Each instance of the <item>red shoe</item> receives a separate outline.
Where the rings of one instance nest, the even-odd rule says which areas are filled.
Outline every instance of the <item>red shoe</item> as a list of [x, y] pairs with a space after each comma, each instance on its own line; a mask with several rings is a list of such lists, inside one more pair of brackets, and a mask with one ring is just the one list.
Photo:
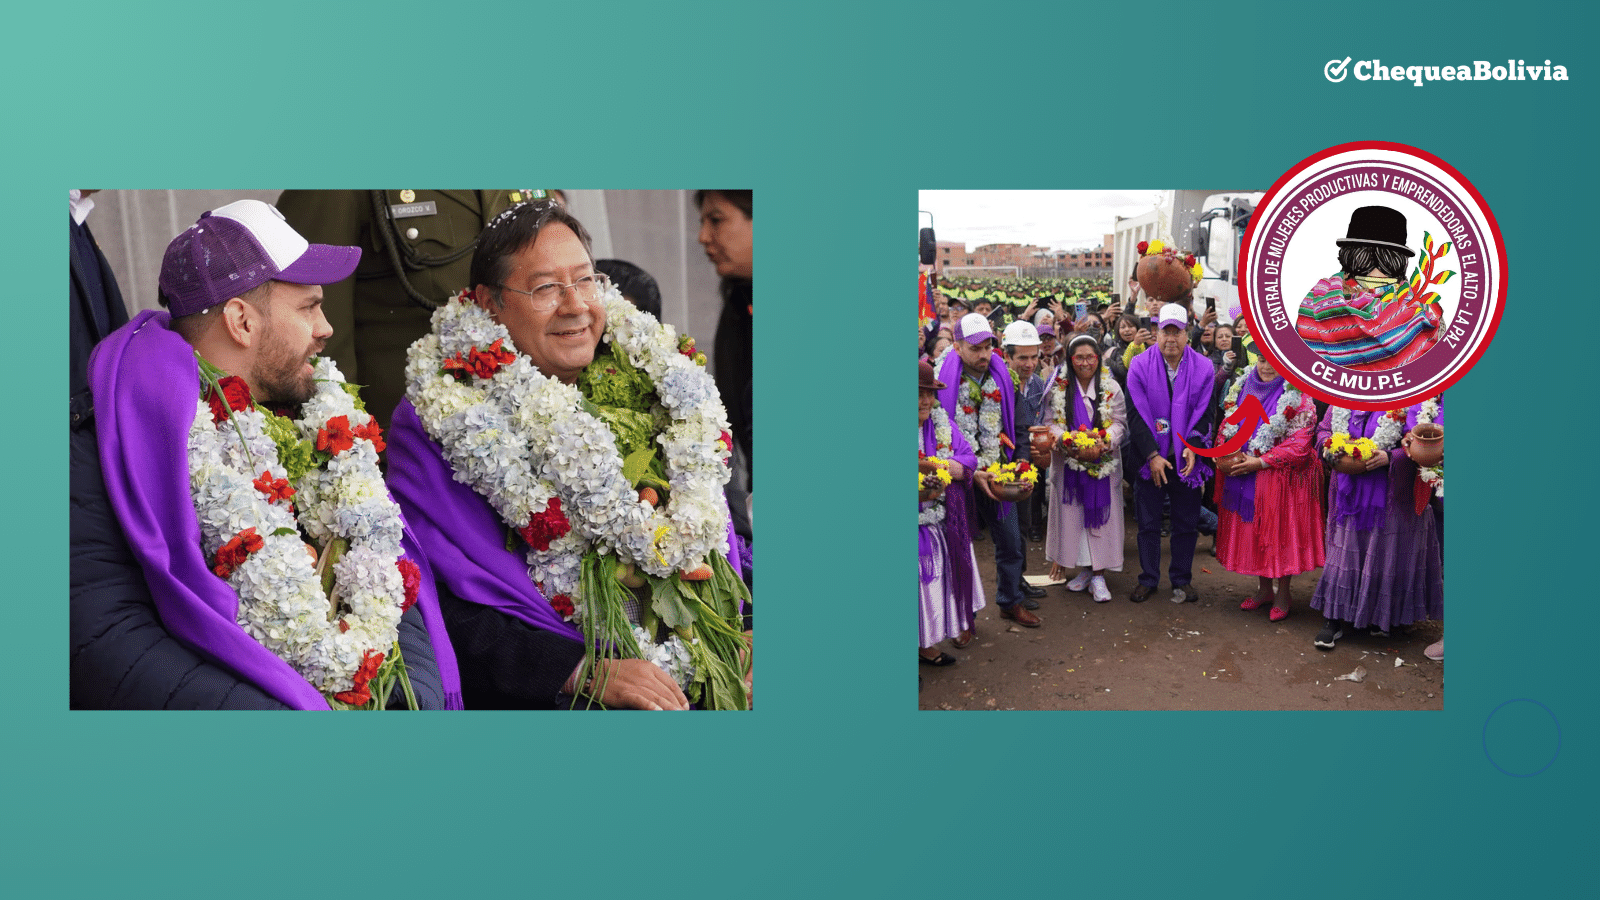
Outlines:
[[1268, 604], [1270, 600], [1261, 598], [1259, 595], [1245, 599], [1240, 605], [1240, 609], [1246, 611], [1254, 611]]
[[1269, 613], [1269, 621], [1274, 623], [1282, 621], [1289, 617], [1290, 613], [1289, 609], [1280, 608], [1273, 606]]

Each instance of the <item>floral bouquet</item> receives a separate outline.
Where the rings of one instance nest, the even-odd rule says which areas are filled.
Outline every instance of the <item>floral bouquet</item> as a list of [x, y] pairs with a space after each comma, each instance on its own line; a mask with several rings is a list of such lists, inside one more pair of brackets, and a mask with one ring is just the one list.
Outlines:
[[919, 452], [919, 501], [924, 502], [937, 499], [953, 480], [948, 467], [948, 461], [937, 457], [929, 457]]
[[992, 488], [997, 496], [1004, 502], [1010, 502], [1029, 494], [1038, 479], [1038, 470], [1029, 461], [1019, 460], [1014, 462], [994, 463], [983, 470], [991, 475]]
[[1336, 433], [1329, 438], [1326, 449], [1333, 460], [1334, 469], [1345, 474], [1361, 474], [1368, 471], [1366, 462], [1383, 452], [1372, 439], [1364, 437], [1352, 439], [1346, 434]]
[[1059, 441], [1062, 452], [1075, 459], [1086, 462], [1097, 462], [1102, 454], [1102, 449], [1107, 440], [1107, 431], [1103, 428], [1091, 428], [1086, 425], [1081, 425], [1076, 429], [1063, 432]]

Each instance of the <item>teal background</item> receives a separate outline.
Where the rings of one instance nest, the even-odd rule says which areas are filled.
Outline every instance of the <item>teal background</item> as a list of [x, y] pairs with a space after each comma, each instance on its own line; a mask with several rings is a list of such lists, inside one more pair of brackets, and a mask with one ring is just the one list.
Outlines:
[[[1587, 649], [1594, 541], [1591, 266], [1595, 224], [1595, 6], [1573, 3], [1095, 5], [1040, 4], [574, 5], [321, 2], [229, 8], [215, 3], [34, 6], [11, 13], [0, 64], [7, 90], [4, 241], [12, 314], [0, 337], [10, 376], [5, 402], [8, 729], [0, 860], [20, 896], [594, 893], [604, 895], [1277, 895], [1566, 893], [1593, 838], [1595, 727]], [[760, 199], [757, 413], [761, 447], [761, 704], [751, 716], [655, 717], [516, 714], [373, 718], [67, 712], [67, 477], [54, 348], [63, 347], [61, 195], [74, 184], [120, 188], [372, 187], [401, 182], [468, 187], [528, 178], [567, 188], [753, 186]], [[909, 432], [912, 229], [918, 188], [1263, 187], [1303, 156], [1361, 138], [1406, 142], [1439, 156], [1471, 180], [1493, 209], [1507, 246], [1510, 291], [1495, 344], [1450, 394], [1450, 688], [1443, 713], [918, 713], [911, 664], [913, 547], [898, 452]], [[1549, 59], [1568, 68], [1570, 82], [1326, 83], [1321, 65], [1347, 55], [1404, 64]], [[1560, 721], [1561, 755], [1536, 778], [1503, 776], [1485, 758], [1485, 721], [1499, 704], [1537, 699]], [[1487, 738], [1513, 772], [1549, 759], [1550, 717], [1518, 703], [1497, 714]]]

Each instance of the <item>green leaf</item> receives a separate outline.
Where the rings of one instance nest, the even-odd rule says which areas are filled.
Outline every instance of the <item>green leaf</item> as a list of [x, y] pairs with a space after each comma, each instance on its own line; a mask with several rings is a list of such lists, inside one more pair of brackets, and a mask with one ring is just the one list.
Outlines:
[[269, 536], [281, 536], [297, 534], [296, 529], [287, 527], [280, 527], [271, 532]]
[[695, 616], [688, 606], [682, 588], [687, 587], [679, 581], [679, 577], [675, 574], [665, 579], [649, 578], [651, 589], [651, 607], [667, 627], [676, 631], [694, 625]]
[[648, 474], [650, 465], [655, 456], [655, 450], [649, 446], [634, 451], [628, 455], [623, 464], [623, 475], [629, 482], [637, 488], [644, 477]]

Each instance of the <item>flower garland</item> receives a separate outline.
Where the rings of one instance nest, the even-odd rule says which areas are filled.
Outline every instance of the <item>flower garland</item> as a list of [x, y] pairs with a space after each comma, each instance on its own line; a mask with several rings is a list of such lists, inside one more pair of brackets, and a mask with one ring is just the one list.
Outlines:
[[[1443, 461], [1437, 465], [1429, 467], [1419, 467], [1418, 477], [1426, 484], [1433, 488], [1436, 496], [1443, 498]], [[1419, 408], [1417, 419], [1418, 424], [1433, 424], [1436, 420], [1439, 409], [1438, 397], [1433, 397], [1423, 401]]]
[[[991, 373], [986, 373], [981, 386], [963, 373], [961, 377], [956, 423], [965, 436], [975, 436], [974, 447], [979, 468], [984, 469], [1000, 460], [1000, 438], [1002, 419], [1001, 396]], [[985, 386], [993, 390], [984, 390]]]
[[[1070, 432], [1070, 419], [1067, 413], [1066, 401], [1067, 393], [1075, 388], [1075, 375], [1069, 371], [1065, 374], [1057, 377], [1055, 387], [1050, 396], [1055, 424], [1066, 429], [1063, 438]], [[1106, 452], [1094, 463], [1090, 464], [1070, 456], [1063, 457], [1065, 464], [1070, 470], [1086, 472], [1091, 478], [1102, 479], [1108, 477], [1120, 467], [1120, 452]], [[1103, 363], [1100, 372], [1100, 395], [1098, 404], [1099, 432], [1108, 432], [1113, 422], [1113, 392], [1117, 382]]]
[[[740, 633], [735, 597], [748, 596], [727, 561], [726, 512], [723, 497], [732, 445], [724, 406], [690, 343], [678, 339], [673, 328], [638, 310], [613, 288], [601, 299], [607, 316], [604, 337], [618, 358], [645, 375], [659, 400], [650, 416], [660, 426], [652, 441], [662, 450], [670, 500], [657, 506], [654, 489], [636, 490], [633, 484], [650, 461], [621, 458], [611, 428], [578, 389], [541, 373], [528, 357], [517, 352], [508, 332], [464, 290], [434, 312], [431, 331], [409, 348], [406, 393], [430, 437], [440, 444], [456, 478], [485, 498], [504, 522], [526, 540], [530, 578], [563, 618], [584, 627], [590, 665], [598, 649], [653, 660], [687, 690], [692, 682], [716, 681], [717, 702], [747, 706], [739, 681], [729, 674]], [[661, 645], [641, 636], [626, 619], [621, 583], [644, 587], [635, 570], [651, 575], [652, 609], [669, 608], [661, 620], [675, 631]], [[687, 654], [694, 666], [672, 663]], [[690, 580], [715, 585], [697, 591]]]
[[[1324, 444], [1323, 453], [1330, 462], [1335, 461], [1344, 448], [1357, 446], [1349, 434], [1351, 410], [1335, 406], [1331, 421], [1332, 434]], [[1406, 416], [1405, 409], [1389, 411], [1385, 413], [1371, 440], [1374, 452], [1385, 452], [1397, 446], [1402, 436]]]
[[[1249, 452], [1258, 457], [1276, 446], [1291, 433], [1305, 427], [1313, 419], [1314, 407], [1301, 412], [1302, 394], [1291, 384], [1285, 384], [1276, 408], [1269, 418], [1258, 427], [1248, 444]], [[1223, 405], [1224, 419], [1233, 413], [1237, 406], [1243, 383], [1256, 371], [1256, 366], [1252, 365], [1230, 386]], [[1225, 421], [1220, 435], [1223, 443], [1232, 438], [1239, 430], [1240, 424]], [[1289, 411], [1297, 411], [1293, 419], [1289, 418]]]
[[[331, 360], [315, 361], [316, 392], [292, 422], [256, 407], [242, 378], [226, 376], [200, 359], [205, 385], [186, 441], [191, 493], [201, 529], [203, 552], [238, 595], [237, 624], [339, 705], [382, 707], [388, 692], [383, 689], [375, 700], [369, 687], [404, 675], [397, 644], [399, 620], [416, 598], [419, 571], [413, 562], [401, 559], [402, 524], [398, 507], [388, 495], [377, 464], [383, 441], [378, 424], [365, 412]], [[320, 555], [303, 542], [299, 527], [322, 547]]]
[[[947, 462], [952, 459], [953, 449], [953, 439], [950, 420], [943, 407], [935, 403], [930, 412], [930, 417], [934, 423], [935, 443], [935, 458]], [[943, 497], [919, 504], [919, 525], [938, 525], [943, 523], [947, 511]], [[940, 468], [940, 480], [948, 485], [950, 478], [947, 466]]]

